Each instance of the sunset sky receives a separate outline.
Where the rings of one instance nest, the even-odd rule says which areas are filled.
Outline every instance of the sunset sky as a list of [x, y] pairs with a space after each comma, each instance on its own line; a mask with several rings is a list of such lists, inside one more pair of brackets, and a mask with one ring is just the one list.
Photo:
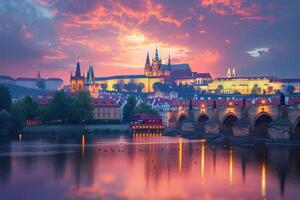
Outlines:
[[170, 52], [173, 63], [188, 63], [194, 71], [203, 72], [209, 72], [214, 76], [224, 76], [229, 65], [236, 67], [239, 75], [248, 76], [261, 75], [274, 75], [282, 77], [296, 77], [300, 75], [300, 16], [299, 12], [300, 0], [263, 0], [171, 0], [127, 0], [18, 0], [0, 0], [0, 75], [9, 75], [15, 77], [26, 77], [35, 76], [39, 70], [44, 77], [60, 77], [67, 80], [74, 69], [78, 57], [85, 72], [89, 64], [95, 67], [96, 77], [120, 74], [142, 74], [147, 51], [153, 56], [156, 45], [162, 59], [165, 63]]

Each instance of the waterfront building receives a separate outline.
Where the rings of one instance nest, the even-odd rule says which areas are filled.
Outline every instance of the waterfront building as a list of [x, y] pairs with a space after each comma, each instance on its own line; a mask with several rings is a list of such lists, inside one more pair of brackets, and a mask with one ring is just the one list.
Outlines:
[[93, 114], [93, 119], [102, 120], [121, 120], [121, 105], [117, 103], [118, 102], [114, 99], [110, 98], [93, 98], [92, 101], [94, 107]]

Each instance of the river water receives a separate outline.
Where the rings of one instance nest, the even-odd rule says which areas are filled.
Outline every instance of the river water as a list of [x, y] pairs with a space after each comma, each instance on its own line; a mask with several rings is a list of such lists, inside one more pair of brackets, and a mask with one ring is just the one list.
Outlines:
[[116, 136], [104, 137], [84, 135], [75, 137], [28, 137], [22, 136], [18, 138], [1, 140], [0, 149], [0, 199], [50, 200], [69, 199], [194, 199], [216, 200], [231, 199], [237, 200], [242, 199], [300, 199], [300, 149], [295, 147], [233, 147], [205, 143], [205, 141], [184, 139], [179, 137], [151, 136]]

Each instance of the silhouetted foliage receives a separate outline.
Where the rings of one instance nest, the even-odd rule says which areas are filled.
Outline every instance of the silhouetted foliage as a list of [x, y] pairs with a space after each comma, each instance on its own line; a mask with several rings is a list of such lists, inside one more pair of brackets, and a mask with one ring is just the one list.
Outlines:
[[126, 104], [124, 106], [123, 111], [122, 115], [123, 113], [123, 121], [125, 122], [129, 122], [131, 117], [133, 113], [133, 111], [136, 105], [136, 100], [133, 96], [129, 96], [126, 101]]
[[159, 116], [159, 113], [155, 110], [152, 109], [151, 106], [147, 105], [143, 103], [142, 103], [133, 110], [133, 114], [141, 113], [146, 114], [154, 115], [155, 116]]
[[9, 112], [10, 112], [11, 108], [12, 101], [11, 100], [11, 96], [7, 87], [3, 85], [0, 85], [0, 111], [4, 109], [5, 110]]

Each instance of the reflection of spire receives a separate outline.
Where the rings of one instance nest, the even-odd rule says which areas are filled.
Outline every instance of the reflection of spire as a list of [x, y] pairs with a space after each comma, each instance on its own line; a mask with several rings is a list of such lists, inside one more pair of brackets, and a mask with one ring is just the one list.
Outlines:
[[171, 61], [170, 54], [169, 52], [168, 65], [171, 66]]
[[40, 71], [38, 71], [38, 78], [40, 79], [41, 78]]

